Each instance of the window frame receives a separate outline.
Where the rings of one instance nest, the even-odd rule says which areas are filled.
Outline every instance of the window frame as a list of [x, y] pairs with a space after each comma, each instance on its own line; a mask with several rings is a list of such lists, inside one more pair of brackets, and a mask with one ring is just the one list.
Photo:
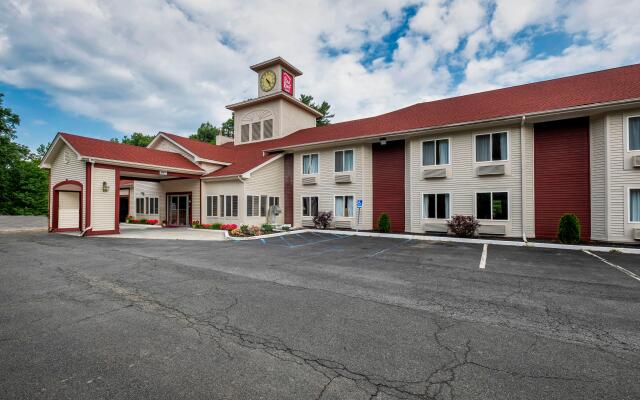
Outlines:
[[319, 208], [320, 204], [320, 196], [316, 195], [303, 195], [301, 196], [300, 197], [300, 207], [301, 215], [303, 219], [308, 218], [313, 218], [317, 215], [304, 215], [304, 205], [303, 207], [304, 198], [316, 198], [317, 200], [317, 210], [318, 214], [320, 212]]
[[[221, 208], [223, 212], [222, 218], [238, 218], [239, 214], [239, 210], [238, 209], [240, 206], [239, 199], [239, 195], [220, 195], [223, 199], [222, 203], [225, 205]], [[226, 205], [227, 197], [230, 197], [231, 199], [230, 215], [227, 215], [228, 208]], [[235, 207], [234, 209], [234, 197], [236, 198]], [[234, 216], [234, 212], [235, 210], [235, 214]]]
[[[338, 195], [334, 195], [333, 198], [334, 198], [333, 205], [333, 214], [334, 218], [347, 219], [352, 219], [356, 217], [356, 196], [353, 194], [342, 194]], [[352, 204], [353, 206], [352, 211], [352, 215], [350, 216], [338, 216], [336, 212], [336, 200], [339, 196], [344, 198], [348, 197], [352, 197]], [[345, 201], [346, 204], [346, 200], [342, 200]]]
[[[495, 189], [497, 190], [490, 189], [486, 189], [488, 190], [476, 191], [474, 192], [473, 205], [474, 205], [473, 216], [480, 221], [486, 221], [502, 223], [503, 222], [511, 222], [512, 203], [511, 198], [511, 191], [507, 190]], [[507, 219], [493, 219], [493, 193], [507, 193], [507, 204], [508, 210], [507, 215]], [[477, 195], [485, 193], [491, 193], [491, 219], [482, 219], [478, 218], [478, 212]]]
[[[209, 217], [218, 217], [218, 209], [219, 211], [218, 202], [218, 195], [207, 195], [206, 198], [206, 216]], [[213, 205], [212, 201], [215, 199], [216, 206], [215, 209], [215, 213], [213, 213]], [[211, 214], [210, 212], [211, 209]]]
[[[354, 149], [352, 148], [346, 148], [344, 149], [334, 150], [333, 154], [334, 168], [334, 173], [350, 173], [355, 171], [356, 167], [356, 159], [355, 155], [356, 153]], [[351, 151], [353, 155], [352, 158], [352, 169], [350, 170], [344, 170], [344, 152], [346, 152], [347, 151]], [[338, 171], [337, 172], [335, 163], [336, 157], [336, 153], [339, 153], [337, 152], [341, 152], [343, 153], [342, 157], [342, 161], [343, 169], [342, 171]]]
[[627, 191], [626, 196], [626, 200], [625, 211], [627, 215], [627, 223], [637, 225], [635, 224], [640, 224], [640, 220], [636, 221], [632, 221], [631, 218], [631, 192], [632, 190], [636, 190], [640, 191], [640, 186], [630, 186], [625, 190]]
[[[311, 176], [318, 175], [320, 171], [320, 154], [318, 153], [305, 153], [301, 155], [301, 171], [303, 176]], [[318, 163], [318, 171], [314, 173], [305, 173], [304, 168], [304, 157], [307, 156], [314, 156], [312, 155], [316, 155], [318, 160], [317, 165]]]
[[[434, 168], [444, 166], [452, 166], [452, 141], [451, 137], [441, 137], [443, 138], [421, 140], [420, 145], [420, 154], [421, 166], [424, 168]], [[437, 145], [437, 141], [442, 140], [448, 140], [448, 163], [444, 164], [440, 164], [426, 165], [424, 163], [424, 143], [429, 142], [435, 142], [434, 153], [434, 160], [436, 160]], [[431, 193], [424, 193], [427, 194], [433, 194]]]
[[640, 153], [640, 149], [631, 149], [630, 146], [631, 139], [630, 134], [629, 123], [631, 118], [639, 118], [640, 120], [640, 114], [628, 114], [630, 115], [625, 115], [624, 120], [624, 125], [623, 129], [624, 131], [624, 135], [623, 139], [626, 143], [625, 144], [625, 149], [627, 153]]
[[[478, 133], [473, 133], [473, 141], [472, 145], [473, 157], [474, 163], [482, 164], [489, 163], [495, 163], [506, 162], [510, 161], [511, 153], [511, 138], [510, 131], [507, 130], [503, 131], [497, 131]], [[503, 160], [499, 160], [477, 161], [477, 137], [480, 136], [490, 135], [490, 148], [492, 153], [493, 145], [493, 134], [501, 134], [504, 133], [507, 135], [507, 158]], [[492, 155], [491, 153], [491, 159]]]
[[[421, 219], [431, 221], [445, 221], [451, 219], [453, 206], [453, 200], [452, 202], [453, 197], [452, 192], [421, 192]], [[445, 218], [437, 218], [437, 195], [449, 195], [449, 216]], [[436, 218], [430, 218], [424, 215], [425, 208], [424, 207], [424, 199], [425, 195], [436, 195]]]
[[[149, 197], [145, 197], [146, 216], [147, 215], [159, 215], [159, 197], [147, 196]], [[152, 207], [153, 208], [155, 212], [151, 212]]]
[[[136, 214], [145, 214], [144, 205], [144, 197], [137, 197], [135, 198], [136, 204]], [[139, 200], [142, 207], [141, 206], [141, 211], [139, 211], [138, 204]]]
[[[241, 121], [240, 126], [240, 142], [243, 143], [247, 143], [251, 142], [251, 124], [250, 122], [246, 123], [242, 123]], [[242, 134], [244, 133], [242, 131], [244, 126], [247, 126], [248, 128], [248, 133], [247, 140], [243, 140]]]

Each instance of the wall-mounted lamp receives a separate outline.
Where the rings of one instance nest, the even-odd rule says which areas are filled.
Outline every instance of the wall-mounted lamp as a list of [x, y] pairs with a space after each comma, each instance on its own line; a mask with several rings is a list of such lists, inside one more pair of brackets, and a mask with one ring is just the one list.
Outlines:
[[102, 187], [102, 191], [104, 192], [108, 192], [109, 191], [109, 187], [106, 181], [103, 181]]
[[385, 137], [381, 138], [380, 138], [379, 142], [382, 146], [386, 145], [387, 141]]

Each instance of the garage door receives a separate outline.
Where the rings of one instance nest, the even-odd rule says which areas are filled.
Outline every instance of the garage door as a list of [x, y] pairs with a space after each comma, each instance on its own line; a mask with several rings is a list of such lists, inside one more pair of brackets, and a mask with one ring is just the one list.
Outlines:
[[58, 225], [58, 229], [80, 228], [79, 224], [80, 212], [79, 208], [80, 206], [80, 192], [59, 192], [59, 202]]

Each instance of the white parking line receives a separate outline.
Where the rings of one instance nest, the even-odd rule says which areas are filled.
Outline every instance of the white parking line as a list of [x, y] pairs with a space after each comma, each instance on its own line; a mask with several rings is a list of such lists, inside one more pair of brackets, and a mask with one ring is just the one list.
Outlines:
[[640, 276], [639, 276], [628, 270], [624, 268], [610, 262], [602, 257], [599, 256], [587, 250], [583, 250], [584, 252], [585, 253], [590, 255], [615, 268], [626, 274], [632, 278], [640, 282]]
[[488, 244], [484, 244], [479, 266], [480, 269], [485, 269], [487, 256]]

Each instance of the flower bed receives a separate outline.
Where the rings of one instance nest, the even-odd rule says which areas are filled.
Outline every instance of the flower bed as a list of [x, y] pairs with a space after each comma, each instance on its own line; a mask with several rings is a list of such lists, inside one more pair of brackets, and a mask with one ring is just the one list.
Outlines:
[[264, 224], [260, 226], [254, 225], [253, 226], [245, 225], [239, 226], [233, 223], [227, 224], [216, 223], [210, 224], [200, 224], [199, 221], [193, 221], [192, 224], [193, 228], [200, 229], [225, 230], [228, 231], [231, 236], [240, 237], [258, 236], [266, 234], [273, 233], [273, 225], [268, 224]]
[[153, 225], [157, 225], [159, 222], [159, 220], [153, 219], [143, 219], [145, 218], [139, 219], [135, 219], [131, 216], [126, 217], [126, 223], [134, 224]]

